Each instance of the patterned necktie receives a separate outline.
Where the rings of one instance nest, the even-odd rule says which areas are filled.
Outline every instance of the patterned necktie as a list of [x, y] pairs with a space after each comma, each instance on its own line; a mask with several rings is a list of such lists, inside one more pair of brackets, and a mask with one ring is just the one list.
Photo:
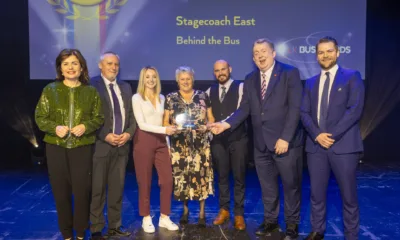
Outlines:
[[264, 100], [266, 92], [266, 81], [265, 77], [266, 77], [265, 73], [262, 74], [262, 78], [261, 93], [261, 99]]
[[114, 86], [111, 82], [109, 85], [111, 92], [113, 102], [114, 112], [114, 133], [119, 135], [120, 134], [122, 133], [122, 117], [120, 105], [116, 94], [114, 88]]
[[326, 72], [325, 75], [326, 75], [326, 79], [323, 87], [323, 91], [321, 96], [320, 111], [319, 121], [319, 125], [322, 131], [327, 131], [326, 121], [328, 110], [328, 105], [329, 105], [328, 101], [329, 91], [330, 81], [330, 77], [329, 72]]
[[222, 92], [220, 98], [220, 102], [222, 102], [223, 101], [226, 94], [226, 87], [224, 86], [220, 87], [222, 88]]

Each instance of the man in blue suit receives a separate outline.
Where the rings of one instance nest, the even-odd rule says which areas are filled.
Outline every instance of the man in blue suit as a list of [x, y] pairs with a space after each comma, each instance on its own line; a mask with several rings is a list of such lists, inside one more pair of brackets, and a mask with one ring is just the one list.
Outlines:
[[229, 128], [233, 131], [250, 115], [253, 129], [255, 166], [262, 190], [262, 198], [264, 206], [264, 221], [256, 231], [256, 235], [268, 235], [272, 232], [279, 231], [278, 219], [279, 211], [279, 194], [278, 173], [282, 180], [284, 190], [286, 233], [287, 239], [296, 239], [298, 235], [298, 225], [300, 217], [300, 194], [302, 165], [301, 161], [302, 151], [302, 137], [300, 125], [300, 110], [302, 86], [298, 69], [292, 66], [281, 63], [275, 60], [276, 54], [273, 43], [265, 39], [258, 39], [253, 46], [253, 60], [258, 68], [247, 76], [244, 82], [243, 97], [239, 108], [225, 122], [212, 124], [212, 130], [216, 135]]
[[337, 60], [339, 53], [337, 41], [331, 37], [324, 37], [318, 41], [316, 47], [317, 59], [321, 67], [321, 73], [308, 80], [304, 91], [301, 109], [301, 120], [308, 134], [306, 144], [307, 160], [311, 184], [311, 218], [312, 232], [308, 235], [307, 240], [319, 240], [323, 238], [326, 227], [326, 194], [331, 169], [333, 172], [340, 188], [343, 204], [343, 216], [346, 240], [358, 239], [359, 223], [359, 210], [357, 196], [356, 173], [359, 157], [359, 153], [363, 151], [363, 145], [360, 132], [359, 124], [364, 102], [364, 86], [359, 72], [343, 68], [337, 65]]

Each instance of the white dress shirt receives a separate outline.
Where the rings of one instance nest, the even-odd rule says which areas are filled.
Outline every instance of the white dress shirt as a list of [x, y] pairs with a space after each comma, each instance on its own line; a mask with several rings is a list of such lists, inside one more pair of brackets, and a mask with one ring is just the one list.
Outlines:
[[[225, 90], [227, 94], [228, 92], [230, 87], [234, 80], [230, 79], [228, 81], [223, 84], [219, 84], [219, 99], [221, 99], [222, 91], [222, 87], [225, 86], [226, 88]], [[239, 108], [241, 101], [243, 93], [243, 82], [239, 84], [239, 97], [238, 99], [237, 108]], [[210, 89], [209, 87], [206, 91], [206, 93], [210, 98]]]
[[[122, 118], [122, 130], [120, 131], [123, 131], [125, 124], [125, 110], [124, 103], [123, 101], [121, 92], [116, 80], [112, 81], [113, 82], [110, 81], [102, 75], [101, 76], [105, 84], [109, 95], [110, 101], [112, 108], [113, 111], [114, 109], [114, 105], [112, 96], [109, 84], [113, 84], [113, 87], [118, 100], [120, 106], [120, 110]], [[113, 133], [115, 130], [115, 121], [114, 110], [113, 113]]]
[[321, 99], [322, 95], [324, 86], [327, 76], [326, 77], [326, 72], [329, 72], [330, 80], [329, 88], [328, 93], [328, 105], [329, 103], [329, 99], [331, 90], [338, 68], [339, 68], [337, 64], [330, 69], [328, 71], [324, 70], [321, 71], [319, 87], [318, 96], [318, 110], [317, 114], [318, 122], [319, 124], [320, 112]]
[[133, 111], [138, 125], [141, 130], [154, 133], [165, 134], [167, 128], [162, 126], [163, 120], [164, 109], [165, 97], [160, 93], [160, 101], [157, 99], [155, 108], [149, 99], [144, 100], [140, 94], [137, 93], [133, 95], [132, 100]]

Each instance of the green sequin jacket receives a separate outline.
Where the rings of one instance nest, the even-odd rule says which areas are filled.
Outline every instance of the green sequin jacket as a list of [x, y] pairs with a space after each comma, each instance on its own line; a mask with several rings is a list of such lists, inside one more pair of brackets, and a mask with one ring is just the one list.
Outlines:
[[[67, 148], [73, 148], [95, 143], [96, 135], [96, 130], [100, 128], [104, 121], [104, 116], [102, 112], [100, 96], [95, 88], [89, 85], [81, 85], [74, 88], [70, 88], [60, 81], [56, 81], [47, 85], [44, 89], [36, 107], [35, 116], [35, 120], [40, 130], [45, 132], [44, 142]], [[60, 125], [69, 127], [71, 129], [80, 124], [84, 124], [86, 130], [82, 136], [78, 137], [69, 132], [63, 139], [56, 135], [56, 127]]]

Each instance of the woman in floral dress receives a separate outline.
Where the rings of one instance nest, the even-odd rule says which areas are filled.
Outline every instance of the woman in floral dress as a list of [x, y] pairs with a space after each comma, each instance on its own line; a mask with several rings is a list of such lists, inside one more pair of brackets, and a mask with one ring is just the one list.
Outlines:
[[[167, 95], [165, 103], [164, 122], [165, 126], [173, 125], [183, 129], [175, 135], [170, 136], [170, 150], [172, 162], [174, 186], [174, 196], [176, 200], [184, 202], [184, 210], [179, 223], [183, 224], [187, 223], [189, 214], [188, 205], [188, 200], [193, 200], [200, 201], [199, 226], [205, 227], [205, 215], [204, 211], [205, 205], [205, 199], [214, 194], [213, 179], [213, 172], [210, 148], [210, 133], [207, 124], [214, 122], [209, 98], [204, 91], [197, 90], [193, 89], [194, 77], [194, 71], [189, 67], [179, 67], [176, 71], [176, 80], [180, 90]], [[183, 117], [187, 119], [188, 123], [191, 127], [185, 126], [179, 119]]]

